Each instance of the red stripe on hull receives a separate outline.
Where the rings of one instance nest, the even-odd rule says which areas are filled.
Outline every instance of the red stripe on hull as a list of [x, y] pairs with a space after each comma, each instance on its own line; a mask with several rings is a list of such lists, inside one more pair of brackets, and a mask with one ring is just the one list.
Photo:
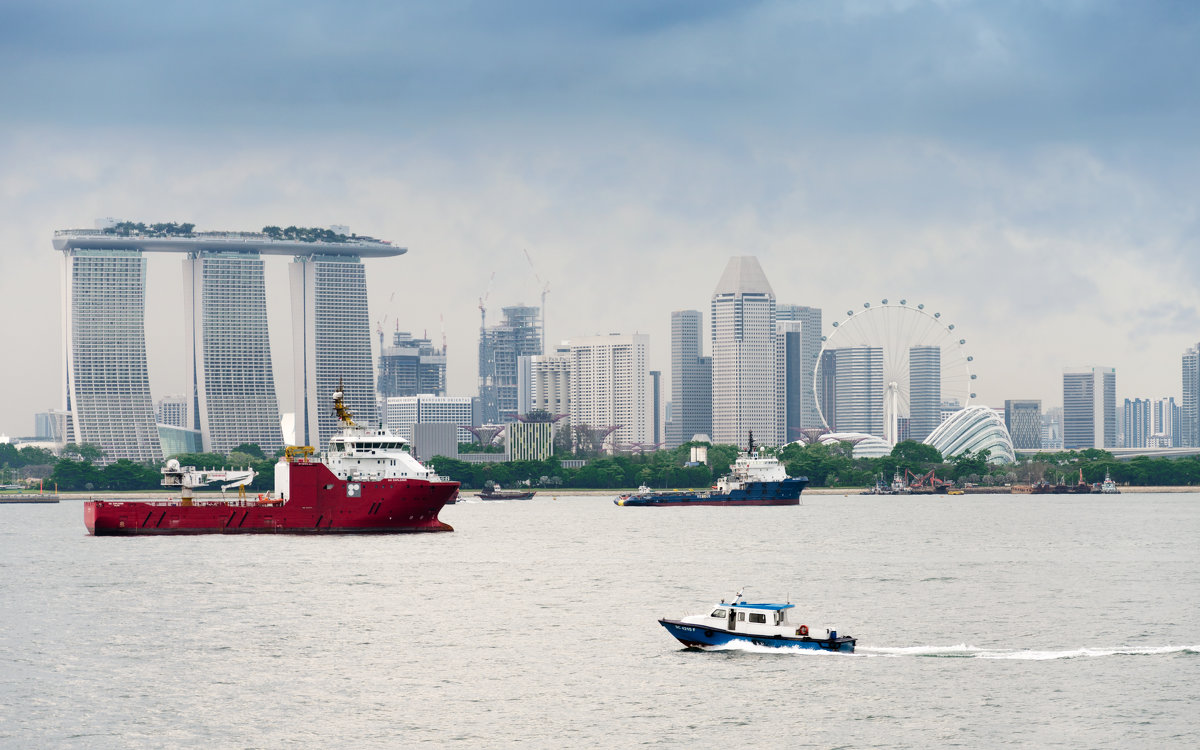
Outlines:
[[[166, 535], [280, 533], [303, 534], [340, 533], [402, 533], [452, 531], [452, 527], [438, 520], [438, 513], [459, 488], [458, 482], [435, 482], [413, 479], [389, 479], [351, 483], [338, 478], [321, 463], [295, 462], [290, 465], [290, 496], [282, 504], [271, 506], [253, 502], [199, 502], [188, 507], [176, 502], [122, 501], [90, 501], [85, 503], [85, 525], [93, 535]], [[349, 484], [356, 484], [360, 490], [351, 496]]]

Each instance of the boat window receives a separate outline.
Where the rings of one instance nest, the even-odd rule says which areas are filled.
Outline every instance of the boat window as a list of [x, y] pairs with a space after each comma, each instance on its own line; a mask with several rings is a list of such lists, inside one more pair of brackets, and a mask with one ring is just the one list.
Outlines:
[[763, 613], [749, 613], [749, 621], [753, 623], [759, 623], [766, 624], [766, 615]]
[[784, 614], [782, 610], [774, 612], [774, 624], [778, 625], [782, 623], [784, 618], [783, 617]]
[[740, 621], [745, 621], [746, 617], [746, 613], [744, 612], [740, 612], [740, 611], [736, 614], [738, 615], [737, 619]]
[[726, 609], [717, 609], [712, 612], [710, 616], [716, 618], [725, 618], [727, 613]]

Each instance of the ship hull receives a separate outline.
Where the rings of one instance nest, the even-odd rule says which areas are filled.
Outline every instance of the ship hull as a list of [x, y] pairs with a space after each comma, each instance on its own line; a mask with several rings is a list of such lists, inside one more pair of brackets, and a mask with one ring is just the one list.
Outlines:
[[749, 482], [746, 487], [726, 494], [676, 491], [672, 492], [646, 492], [621, 496], [614, 500], [616, 505], [632, 507], [736, 506], [775, 506], [798, 505], [801, 493], [809, 481], [803, 478], [791, 478], [776, 482]]
[[433, 482], [415, 479], [391, 479], [357, 482], [338, 479], [323, 463], [290, 463], [290, 497], [278, 504], [262, 504], [256, 501], [198, 502], [188, 506], [178, 502], [126, 501], [89, 501], [85, 503], [85, 524], [92, 535], [101, 536], [228, 534], [336, 534], [405, 533], [451, 531], [452, 527], [437, 519], [440, 509], [452, 499], [459, 486], [457, 482]]
[[661, 619], [660, 624], [673, 636], [688, 648], [718, 648], [732, 644], [742, 643], [773, 648], [783, 648], [804, 649], [852, 653], [856, 644], [856, 639], [848, 636], [825, 638], [813, 638], [805, 636], [792, 636], [745, 633], [717, 628], [710, 628], [680, 621]]

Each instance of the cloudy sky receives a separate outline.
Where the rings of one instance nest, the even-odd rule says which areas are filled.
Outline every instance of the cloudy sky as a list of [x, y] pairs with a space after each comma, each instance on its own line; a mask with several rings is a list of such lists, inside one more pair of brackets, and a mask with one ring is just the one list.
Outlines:
[[[31, 435], [34, 412], [60, 406], [60, 268], [50, 240], [57, 228], [91, 227], [96, 217], [196, 223], [202, 230], [338, 224], [409, 247], [408, 256], [368, 263], [372, 319], [448, 340], [452, 393], [475, 393], [478, 298], [487, 291], [490, 322], [504, 304], [536, 303], [546, 281], [549, 340], [603, 332], [649, 332], [653, 367], [669, 367], [669, 312], [685, 308], [703, 309], [730, 255], [757, 255], [780, 301], [821, 306], [829, 323], [866, 301], [904, 297], [942, 311], [968, 339], [982, 404], [1027, 397], [1059, 405], [1064, 366], [1117, 366], [1118, 398], [1180, 396], [1180, 354], [1200, 339], [1200, 7], [1191, 2], [838, 0], [803, 2], [366, 2], [89, 2], [8, 0], [0, 5], [0, 388], [0, 433]], [[184, 390], [179, 258], [150, 256], [147, 327], [155, 397]], [[267, 261], [280, 402], [289, 404], [291, 358], [285, 259]]]

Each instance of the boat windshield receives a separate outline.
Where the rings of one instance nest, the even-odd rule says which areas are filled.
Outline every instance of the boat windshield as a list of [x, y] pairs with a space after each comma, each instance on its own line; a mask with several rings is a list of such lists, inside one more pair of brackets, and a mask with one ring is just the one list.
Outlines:
[[713, 610], [710, 616], [716, 618], [725, 618], [727, 614], [727, 610], [720, 608]]

